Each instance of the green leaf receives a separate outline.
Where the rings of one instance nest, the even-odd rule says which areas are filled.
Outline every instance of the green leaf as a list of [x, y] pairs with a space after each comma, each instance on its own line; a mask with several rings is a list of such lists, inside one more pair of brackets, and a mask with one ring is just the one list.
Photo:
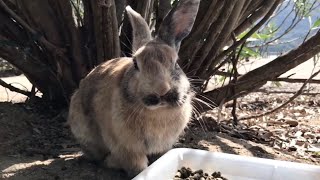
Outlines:
[[314, 29], [318, 27], [320, 27], [320, 18], [317, 20], [316, 20], [312, 27], [312, 29]]
[[[258, 33], [256, 32], [250, 36], [251, 37], [246, 40], [249, 42], [251, 42], [261, 40], [265, 40], [269, 39], [274, 35], [269, 33], [268, 34], [262, 33]], [[238, 40], [243, 38], [248, 32], [249, 31], [245, 31], [239, 35], [238, 36], [237, 38]]]
[[243, 47], [243, 49], [242, 50], [245, 57], [259, 57], [260, 55], [260, 54], [252, 49], [247, 47]]
[[218, 82], [222, 83], [223, 82], [225, 81], [227, 77], [223, 76], [219, 76]]
[[250, 37], [255, 38], [261, 40], [265, 40], [271, 38], [271, 35], [259, 33], [255, 33]]

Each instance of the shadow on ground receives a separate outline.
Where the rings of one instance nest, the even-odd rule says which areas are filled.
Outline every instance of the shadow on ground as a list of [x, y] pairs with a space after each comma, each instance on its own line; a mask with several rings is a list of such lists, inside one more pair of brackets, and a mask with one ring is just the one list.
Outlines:
[[100, 167], [92, 163], [85, 161], [81, 156], [79, 145], [74, 140], [65, 122], [65, 115], [60, 111], [53, 108], [49, 105], [36, 106], [32, 103], [20, 104], [14, 104], [3, 102], [0, 105], [0, 164], [1, 178], [10, 179], [26, 180], [31, 179], [76, 179], [108, 179], [121, 180], [130, 179], [121, 171], [113, 170]]
[[[10, 166], [5, 169], [1, 170], [6, 172], [3, 178], [10, 179], [19, 180], [34, 179], [57, 180], [61, 179], [76, 180], [103, 180], [107, 179], [118, 180], [125, 180], [130, 179], [123, 172], [115, 170], [108, 169], [104, 169], [94, 164], [86, 162], [80, 158], [70, 158], [72, 159], [64, 158], [60, 158], [56, 159], [50, 159], [45, 161], [39, 162], [36, 161], [32, 162], [33, 165], [29, 167], [21, 167], [17, 168], [18, 166], [17, 164]], [[27, 166], [28, 166], [28, 163], [23, 163]]]
[[256, 143], [251, 142], [247, 140], [235, 138], [228, 135], [224, 133], [220, 133], [218, 129], [216, 129], [217, 125], [215, 121], [192, 121], [189, 125], [185, 132], [184, 136], [180, 138], [178, 143], [174, 146], [178, 148], [181, 147], [187, 147], [197, 149], [201, 149], [216, 152], [220, 152], [234, 154], [249, 156], [261, 157], [262, 158], [275, 159], [275, 155], [271, 153], [266, 150], [265, 145], [260, 145]]

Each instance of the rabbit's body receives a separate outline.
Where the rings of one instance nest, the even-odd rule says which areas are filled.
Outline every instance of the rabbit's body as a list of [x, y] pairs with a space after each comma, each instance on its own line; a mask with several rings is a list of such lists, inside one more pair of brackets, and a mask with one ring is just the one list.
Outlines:
[[72, 96], [69, 113], [69, 122], [72, 132], [81, 145], [84, 152], [88, 157], [94, 160], [105, 160], [107, 167], [122, 168], [129, 172], [135, 174], [147, 167], [148, 163], [147, 155], [162, 153], [171, 148], [189, 121], [192, 113], [192, 107], [191, 103], [192, 93], [188, 79], [177, 63], [178, 57], [177, 53], [181, 40], [190, 32], [200, 0], [184, 0], [174, 13], [169, 13], [166, 24], [174, 25], [178, 19], [172, 16], [182, 17], [180, 26], [171, 31], [164, 25], [157, 38], [152, 39], [149, 29], [143, 18], [131, 9], [127, 9], [130, 20], [133, 26], [133, 47], [134, 53], [132, 58], [117, 58], [103, 63], [90, 72], [81, 82], [79, 88]]
[[[139, 107], [134, 103], [128, 103], [121, 94], [121, 83], [124, 77], [129, 74], [128, 69], [133, 66], [129, 58], [121, 58], [108, 61], [100, 65], [83, 80], [81, 82], [79, 90], [75, 92], [72, 98], [73, 102], [70, 107], [70, 115], [69, 122], [76, 137], [81, 143], [90, 145], [93, 140], [99, 145], [105, 145], [106, 152], [116, 151], [120, 148], [125, 148], [129, 150], [134, 150], [148, 154], [161, 153], [169, 149], [176, 140], [178, 136], [186, 125], [190, 118], [192, 110], [191, 102], [191, 97], [188, 97], [187, 102], [180, 106], [174, 108], [170, 107], [153, 110], [147, 109], [143, 107]], [[98, 133], [102, 138], [96, 139]]]

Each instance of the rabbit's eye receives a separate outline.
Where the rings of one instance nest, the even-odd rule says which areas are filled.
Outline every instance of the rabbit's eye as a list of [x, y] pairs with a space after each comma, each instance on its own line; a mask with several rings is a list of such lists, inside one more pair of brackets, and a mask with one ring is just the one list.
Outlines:
[[134, 67], [136, 70], [139, 70], [139, 67], [138, 67], [136, 59], [135, 58], [133, 59]]

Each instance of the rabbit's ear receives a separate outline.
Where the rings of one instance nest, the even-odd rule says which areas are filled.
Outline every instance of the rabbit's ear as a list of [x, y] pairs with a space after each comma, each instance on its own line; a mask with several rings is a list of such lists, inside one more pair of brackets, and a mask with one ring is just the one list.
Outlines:
[[147, 42], [151, 40], [151, 33], [148, 25], [142, 16], [131, 8], [130, 6], [127, 6], [126, 9], [127, 14], [129, 18], [133, 30], [132, 41], [132, 51], [134, 52], [136, 51]]
[[156, 36], [172, 47], [174, 47], [177, 51], [179, 50], [181, 41], [189, 34], [192, 28], [198, 11], [200, 0], [180, 0], [177, 6], [174, 7], [167, 15], [161, 25], [159, 29], [158, 36]]

